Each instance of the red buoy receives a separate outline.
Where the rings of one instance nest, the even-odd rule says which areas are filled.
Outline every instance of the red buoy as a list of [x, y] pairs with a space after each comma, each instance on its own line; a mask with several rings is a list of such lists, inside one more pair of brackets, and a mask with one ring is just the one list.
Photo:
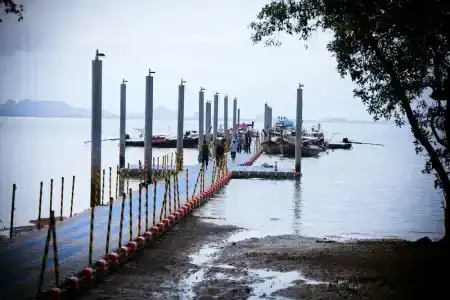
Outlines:
[[142, 236], [140, 236], [136, 238], [136, 241], [139, 247], [143, 247], [145, 245], [145, 241], [146, 241], [144, 237]]
[[148, 231], [144, 233], [144, 237], [147, 242], [150, 242], [152, 239], [152, 232]]
[[119, 263], [119, 255], [116, 253], [108, 253], [107, 257], [106, 258], [109, 264], [114, 265], [118, 265]]
[[99, 261], [98, 259], [96, 266], [97, 264], [97, 271], [103, 274], [106, 274], [108, 271], [108, 264], [106, 260], [102, 259], [100, 259]]
[[92, 268], [88, 267], [87, 267], [82, 270], [81, 275], [82, 280], [87, 281], [92, 281], [94, 278], [94, 272]]

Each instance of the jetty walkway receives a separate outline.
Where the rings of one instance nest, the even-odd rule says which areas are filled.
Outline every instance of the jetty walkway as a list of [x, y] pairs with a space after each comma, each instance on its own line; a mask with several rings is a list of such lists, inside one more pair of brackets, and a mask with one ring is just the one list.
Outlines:
[[[109, 254], [120, 248], [119, 243], [120, 236], [122, 232], [121, 245], [125, 246], [130, 241], [134, 241], [148, 230], [153, 231], [153, 226], [160, 222], [164, 216], [161, 215], [164, 198], [170, 192], [172, 202], [169, 208], [169, 213], [173, 213], [182, 206], [201, 195], [200, 187], [197, 182], [201, 171], [201, 164], [186, 167], [186, 171], [179, 172], [176, 181], [172, 178], [166, 192], [166, 184], [162, 182], [157, 183], [155, 190], [153, 185], [148, 185], [148, 192], [144, 187], [140, 198], [138, 191], [132, 191], [131, 195], [127, 195], [126, 199], [119, 198], [113, 201], [111, 212], [111, 222], [109, 248]], [[0, 244], [0, 299], [36, 299], [47, 233], [47, 228], [42, 228], [17, 237]], [[72, 276], [79, 276], [80, 271], [89, 267], [89, 254], [91, 210], [87, 210], [56, 224], [58, 268], [55, 268], [51, 242], [43, 282], [43, 292], [55, 287], [55, 269], [59, 270], [59, 281], [63, 281]], [[105, 206], [99, 206], [94, 209], [92, 261], [97, 262], [105, 258], [110, 208], [109, 204]], [[238, 154], [233, 164], [228, 154], [227, 162], [228, 172], [218, 184], [213, 183], [213, 168], [212, 163], [204, 173], [204, 192], [209, 196], [229, 180], [234, 169], [252, 165], [262, 152], [252, 154]], [[174, 190], [178, 191], [179, 204], [175, 203]], [[123, 222], [121, 226], [121, 215], [124, 211]], [[145, 236], [150, 240], [152, 236]], [[195, 202], [193, 206], [200, 204]], [[140, 227], [140, 235], [137, 234]], [[122, 208], [124, 202], [124, 210]]]

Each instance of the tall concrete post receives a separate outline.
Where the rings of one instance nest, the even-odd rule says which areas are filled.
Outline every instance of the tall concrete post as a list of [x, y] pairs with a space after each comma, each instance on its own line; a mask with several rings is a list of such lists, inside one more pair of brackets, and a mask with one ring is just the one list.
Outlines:
[[[120, 147], [119, 154], [119, 168], [124, 170], [125, 166], [125, 151], [126, 129], [126, 84], [127, 82], [124, 78], [120, 86], [120, 140], [119, 149]], [[124, 182], [123, 180], [119, 180], [119, 190], [121, 195], [124, 191]]]
[[99, 53], [98, 48], [96, 51], [95, 58], [92, 62], [92, 105], [91, 128], [91, 177], [90, 202], [91, 208], [100, 204], [101, 180], [100, 172], [102, 168], [101, 169], [102, 124], [102, 61], [98, 58], [106, 56], [102, 53]]
[[236, 139], [237, 135], [237, 98], [234, 98], [233, 103], [233, 126], [232, 133], [233, 139]]
[[268, 127], [269, 133], [272, 128], [272, 108], [271, 106], [267, 107], [269, 108], [268, 119]]
[[224, 136], [226, 139], [230, 138], [228, 136], [228, 97], [227, 94], [224, 98]]
[[211, 127], [211, 101], [207, 101], [206, 104], [206, 114], [205, 112], [206, 118], [205, 125], [206, 137], [206, 141], [209, 143], [211, 140], [211, 131], [210, 133]]
[[146, 77], [146, 83], [145, 106], [145, 114], [144, 137], [144, 163], [147, 163], [147, 171], [146, 178], [149, 183], [152, 179], [153, 168], [152, 163], [153, 159], [152, 158], [152, 148], [153, 126], [153, 76], [154, 72], [149, 69], [149, 73]]
[[237, 124], [240, 124], [240, 108], [238, 108], [237, 115]]
[[177, 137], [177, 156], [176, 165], [177, 171], [181, 171], [183, 168], [183, 146], [184, 126], [183, 128], [184, 122], [184, 103], [185, 89], [185, 85], [184, 87], [185, 82], [182, 78], [178, 90], [178, 114]]
[[199, 146], [200, 148], [203, 143], [204, 137], [205, 134], [204, 131], [205, 127], [204, 122], [204, 91], [203, 87], [201, 87], [199, 93], [199, 137]]
[[297, 99], [296, 120], [296, 135], [295, 156], [295, 171], [300, 174], [301, 172], [301, 156], [302, 136], [302, 121], [303, 123], [302, 114], [302, 108], [303, 104], [302, 93], [302, 89], [303, 85], [299, 83], [299, 86], [297, 90]]
[[215, 96], [214, 94], [214, 107], [213, 124], [213, 136], [215, 140], [217, 138], [218, 128], [218, 113], [219, 97], [219, 93], [216, 92]]
[[266, 133], [267, 136], [268, 133], [268, 124], [267, 126], [268, 120], [268, 105], [266, 101], [264, 108], [264, 129]]

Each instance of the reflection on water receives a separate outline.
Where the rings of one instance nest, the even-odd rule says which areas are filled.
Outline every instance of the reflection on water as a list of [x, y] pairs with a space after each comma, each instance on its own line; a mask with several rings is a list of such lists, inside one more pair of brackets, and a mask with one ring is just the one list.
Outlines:
[[[413, 239], [426, 235], [437, 238], [443, 234], [443, 218], [440, 192], [433, 189], [432, 177], [421, 174], [424, 159], [414, 154], [410, 131], [390, 125], [327, 123], [322, 127], [329, 132], [340, 132], [351, 139], [384, 144], [384, 147], [357, 145], [351, 151], [341, 150], [322, 154], [320, 158], [302, 159], [302, 174], [301, 182], [294, 180], [234, 180], [198, 213], [208, 217], [226, 218], [215, 222], [230, 223], [262, 233], [282, 234], [287, 233], [310, 236], [367, 237], [387, 237], [392, 236]], [[26, 225], [30, 219], [36, 219], [39, 194], [39, 181], [45, 181], [43, 211], [48, 211], [50, 177], [55, 179], [54, 198], [54, 210], [59, 211], [61, 176], [70, 184], [72, 175], [76, 175], [74, 211], [78, 212], [89, 206], [89, 181], [90, 145], [83, 142], [90, 139], [90, 119], [60, 119], [0, 118], [3, 125], [0, 131], [0, 220], [9, 225], [11, 190], [12, 183], [18, 184], [15, 225]], [[118, 160], [118, 141], [102, 143], [102, 163], [105, 168], [112, 166], [114, 170]], [[119, 120], [103, 120], [103, 138], [118, 137]], [[279, 167], [293, 167], [293, 159], [263, 155], [255, 164], [278, 162]], [[128, 162], [134, 163], [143, 158], [143, 148], [128, 148], [126, 154]], [[176, 128], [175, 122], [160, 122], [154, 121], [154, 133], [167, 132], [167, 128]], [[70, 185], [66, 184], [64, 191], [64, 215], [68, 215], [71, 190]], [[185, 164], [196, 163], [197, 150], [185, 150]], [[133, 128], [142, 128], [144, 120], [128, 120], [127, 131], [133, 135]], [[175, 151], [170, 149], [154, 149], [154, 155], [158, 156]], [[185, 122], [185, 130], [196, 129], [196, 122]], [[115, 175], [111, 185], [115, 187]]]

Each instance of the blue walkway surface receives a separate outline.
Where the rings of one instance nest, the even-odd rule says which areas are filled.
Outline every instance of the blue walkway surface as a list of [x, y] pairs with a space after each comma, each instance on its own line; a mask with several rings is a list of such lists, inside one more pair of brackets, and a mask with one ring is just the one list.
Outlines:
[[[40, 271], [47, 232], [47, 227], [20, 236], [0, 244], [0, 299], [27, 299], [35, 297], [37, 290]], [[88, 265], [88, 255], [90, 228], [90, 211], [86, 210], [56, 225], [56, 230], [61, 280], [73, 275]], [[109, 206], [103, 206], [95, 208], [93, 260], [94, 262], [103, 257], [105, 253]], [[179, 195], [181, 206], [186, 202], [186, 187], [189, 187], [189, 201], [191, 199], [200, 169], [200, 164], [188, 166], [188, 182], [186, 186], [186, 172], [180, 172], [178, 178]], [[120, 220], [122, 200], [118, 198], [113, 204], [110, 242], [110, 252], [118, 247]], [[47, 269], [45, 274], [44, 289], [54, 285], [54, 266], [52, 244], [51, 242], [47, 262]], [[128, 194], [125, 203], [125, 209], [123, 226], [122, 245], [130, 240], [130, 203]], [[138, 190], [132, 192], [132, 209], [133, 239], [137, 237], [139, 203]], [[156, 190], [156, 223], [160, 217], [160, 211], [164, 196], [165, 188], [164, 183], [158, 183]], [[238, 154], [235, 164], [228, 157], [228, 166], [230, 171], [236, 168], [237, 164], [244, 163], [249, 160], [252, 154]], [[154, 190], [152, 185], [148, 189], [149, 207], [148, 212], [150, 228], [152, 224]], [[143, 233], [145, 229], [145, 216], [146, 190], [143, 188], [141, 202], [141, 226]], [[212, 161], [205, 175], [205, 190], [211, 185], [212, 173]], [[172, 179], [171, 184], [171, 208], [173, 211], [173, 200], [174, 184]], [[199, 185], [196, 190], [196, 195], [200, 195]]]

